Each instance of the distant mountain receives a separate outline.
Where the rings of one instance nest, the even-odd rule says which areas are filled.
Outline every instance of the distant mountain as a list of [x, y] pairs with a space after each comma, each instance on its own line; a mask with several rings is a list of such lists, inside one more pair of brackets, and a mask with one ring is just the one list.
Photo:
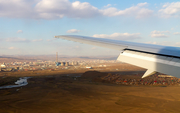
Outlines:
[[[56, 55], [8, 55], [10, 56], [6, 55], [8, 56], [0, 56], [0, 62], [8, 62], [23, 61], [21, 62], [28, 61], [32, 61], [41, 60], [45, 60], [56, 61]], [[59, 55], [58, 58], [59, 61], [64, 60], [97, 60], [95, 59], [104, 60], [116, 60], [117, 58], [117, 56], [71, 56]]]

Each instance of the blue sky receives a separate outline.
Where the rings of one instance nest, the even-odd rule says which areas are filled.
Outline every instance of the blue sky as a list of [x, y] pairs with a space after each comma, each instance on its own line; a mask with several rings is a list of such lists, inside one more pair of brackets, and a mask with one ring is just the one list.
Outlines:
[[157, 1], [153, 0], [149, 1], [139, 0], [131, 0], [127, 1], [121, 0], [105, 0], [101, 1], [93, 0], [78, 0], [80, 1], [72, 0], [0, 0], [0, 55], [45, 55], [54, 54], [58, 51], [60, 55], [77, 56], [96, 56], [117, 55], [120, 53], [114, 50], [83, 44], [57, 39], [52, 38], [56, 35], [81, 35], [102, 38], [106, 38], [118, 40], [122, 40], [145, 43], [156, 44], [170, 46], [180, 46], [180, 2], [171, 0], [161, 0]]

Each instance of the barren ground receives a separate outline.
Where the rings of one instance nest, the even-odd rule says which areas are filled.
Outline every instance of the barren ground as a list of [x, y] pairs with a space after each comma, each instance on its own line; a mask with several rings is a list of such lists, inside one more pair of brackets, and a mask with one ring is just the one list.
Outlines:
[[[109, 83], [93, 82], [86, 78], [77, 78], [75, 81], [74, 77], [82, 74], [85, 70], [84, 71], [72, 72], [74, 71], [66, 72], [53, 71], [41, 72], [6, 72], [2, 72], [0, 81], [4, 80], [9, 77], [6, 81], [8, 80], [7, 84], [15, 80], [20, 76], [32, 76], [32, 78], [28, 79], [28, 85], [21, 88], [3, 89], [0, 90], [0, 113], [124, 113], [122, 112], [131, 113], [163, 113], [179, 113], [180, 111], [179, 104], [180, 106], [180, 87], [178, 86], [159, 87], [155, 86], [132, 86], [118, 85]], [[123, 72], [124, 74], [137, 73], [141, 72], [136, 70], [137, 71], [129, 71]], [[2, 77], [6, 74], [5, 78]]]

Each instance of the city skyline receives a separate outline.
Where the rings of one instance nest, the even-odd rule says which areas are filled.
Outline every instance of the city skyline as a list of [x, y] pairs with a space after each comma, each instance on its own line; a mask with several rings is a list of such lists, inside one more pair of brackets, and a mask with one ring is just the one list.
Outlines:
[[0, 26], [0, 55], [43, 55], [54, 54], [57, 52], [62, 55], [77, 56], [84, 56], [117, 55], [119, 54], [119, 51], [83, 44], [72, 42], [54, 38], [55, 35], [79, 35], [120, 40], [130, 41], [144, 43], [163, 45], [168, 46], [180, 46], [180, 21], [179, 23], [180, 15], [180, 2], [170, 0], [158, 1], [153, 0], [148, 2], [143, 0], [132, 1], [122, 1], [114, 0], [110, 1], [106, 0], [102, 1], [88, 0], [81, 0], [77, 1], [73, 0], [13, 0], [4, 1], [6, 0], [0, 0]]

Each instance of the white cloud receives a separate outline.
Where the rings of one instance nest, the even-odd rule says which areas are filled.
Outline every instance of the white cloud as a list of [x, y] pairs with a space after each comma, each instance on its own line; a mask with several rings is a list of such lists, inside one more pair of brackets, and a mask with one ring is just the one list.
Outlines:
[[146, 8], [144, 7], [148, 4], [146, 2], [144, 3], [140, 3], [135, 6], [122, 10], [119, 10], [114, 7], [111, 7], [111, 3], [110, 5], [109, 3], [105, 9], [98, 9], [98, 8], [91, 5], [90, 3], [86, 2], [74, 1], [76, 2], [71, 2], [68, 0], [0, 0], [0, 9], [1, 7], [0, 13], [0, 17], [17, 18], [39, 19], [60, 19], [64, 17], [73, 18], [91, 18], [101, 16], [109, 16], [107, 17], [116, 16], [134, 16], [137, 18], [142, 18], [147, 17], [152, 15], [153, 11]]
[[52, 38], [54, 39], [48, 39], [45, 41], [51, 42], [55, 40], [57, 40], [57, 38]]
[[39, 14], [41, 18], [50, 19], [58, 19], [64, 17], [64, 16], [72, 18], [89, 18], [94, 17], [100, 15], [98, 8], [97, 8], [93, 6], [89, 3], [88, 2], [84, 2], [82, 3], [78, 1], [72, 2], [72, 3], [67, 0], [41, 0], [35, 7], [35, 9]]
[[107, 4], [107, 5], [103, 7], [106, 8], [112, 6], [111, 4]]
[[74, 48], [78, 49], [82, 47], [79, 46], [75, 46]]
[[36, 39], [32, 40], [32, 42], [39, 42], [44, 40], [42, 39]]
[[47, 19], [58, 19], [64, 17], [64, 15], [69, 13], [69, 10], [71, 10], [71, 3], [67, 0], [42, 0], [38, 2], [35, 7], [35, 11], [38, 13], [40, 18]]
[[180, 42], [176, 42], [175, 45], [180, 47]]
[[0, 47], [0, 49], [3, 49], [8, 50], [6, 49], [12, 50], [17, 49], [19, 48], [13, 47]]
[[73, 9], [70, 15], [66, 15], [69, 17], [85, 18], [88, 18], [97, 16], [101, 15], [98, 9], [98, 8], [95, 7], [90, 4], [91, 3], [85, 2], [82, 3], [78, 1], [74, 2], [72, 4], [73, 8], [72, 6]]
[[26, 42], [24, 43], [31, 42], [39, 42], [44, 40], [42, 39], [37, 39], [31, 40], [24, 38], [15, 37], [11, 38], [3, 39], [7, 42]]
[[34, 17], [34, 13], [35, 13], [32, 8], [32, 6], [34, 2], [34, 0], [31, 1], [27, 0], [0, 0], [0, 9], [1, 7], [0, 13], [0, 17], [18, 18], [30, 18], [28, 17], [32, 18], [33, 15]]
[[172, 44], [170, 42], [166, 41], [159, 42], [153, 41], [154, 42], [150, 41], [149, 42], [145, 42], [145, 43], [150, 44], [161, 45], [168, 46], [172, 46]]
[[97, 34], [93, 35], [93, 37], [100, 38], [106, 38], [113, 39], [126, 40], [131, 40], [138, 39], [142, 38], [138, 35], [140, 35], [140, 33], [135, 33], [131, 34], [127, 33], [114, 33], [110, 35], [104, 34]]
[[18, 30], [17, 33], [23, 33], [23, 31], [22, 30]]
[[148, 4], [147, 2], [143, 2], [145, 3], [141, 3], [137, 4], [137, 6], [142, 7]]
[[173, 3], [168, 3], [164, 4], [162, 9], [159, 10], [159, 14], [160, 13], [162, 17], [167, 17], [165, 18], [172, 17], [178, 17], [179, 19], [180, 15], [180, 2], [171, 2]]
[[1, 8], [0, 13], [0, 17], [19, 18], [44, 19], [59, 19], [64, 17], [64, 16], [72, 18], [90, 18], [96, 16], [101, 15], [98, 9], [90, 4], [91, 3], [86, 2], [80, 3], [82, 2], [76, 1], [71, 3], [69, 0], [0, 0], [0, 6]]
[[169, 33], [169, 31], [159, 31], [153, 30], [155, 31], [152, 31], [150, 36], [152, 37], [161, 38], [165, 38], [169, 36], [163, 33]]
[[144, 43], [151, 44], [157, 44], [157, 42], [155, 41], [153, 42], [146, 42]]
[[97, 47], [93, 47], [90, 49], [94, 50], [98, 48]]
[[175, 35], [180, 35], [180, 32], [174, 32], [176, 33], [172, 33]]
[[70, 29], [72, 30], [68, 30], [67, 33], [76, 33], [80, 32], [80, 30], [74, 29]]
[[108, 17], [117, 16], [133, 16], [137, 18], [145, 18], [151, 16], [152, 16], [153, 12], [153, 11], [143, 7], [148, 4], [147, 3], [147, 2], [144, 3], [140, 3], [135, 6], [133, 6], [129, 8], [127, 8], [123, 10], [118, 10], [117, 8], [111, 7], [107, 9], [101, 10], [101, 13], [105, 16], [110, 16]]
[[8, 38], [4, 40], [7, 42], [30, 42], [30, 40], [24, 38], [14, 37], [12, 38]]
[[13, 47], [9, 47], [8, 49], [12, 50], [17, 48]]
[[7, 49], [4, 47], [0, 47], [0, 49]]

